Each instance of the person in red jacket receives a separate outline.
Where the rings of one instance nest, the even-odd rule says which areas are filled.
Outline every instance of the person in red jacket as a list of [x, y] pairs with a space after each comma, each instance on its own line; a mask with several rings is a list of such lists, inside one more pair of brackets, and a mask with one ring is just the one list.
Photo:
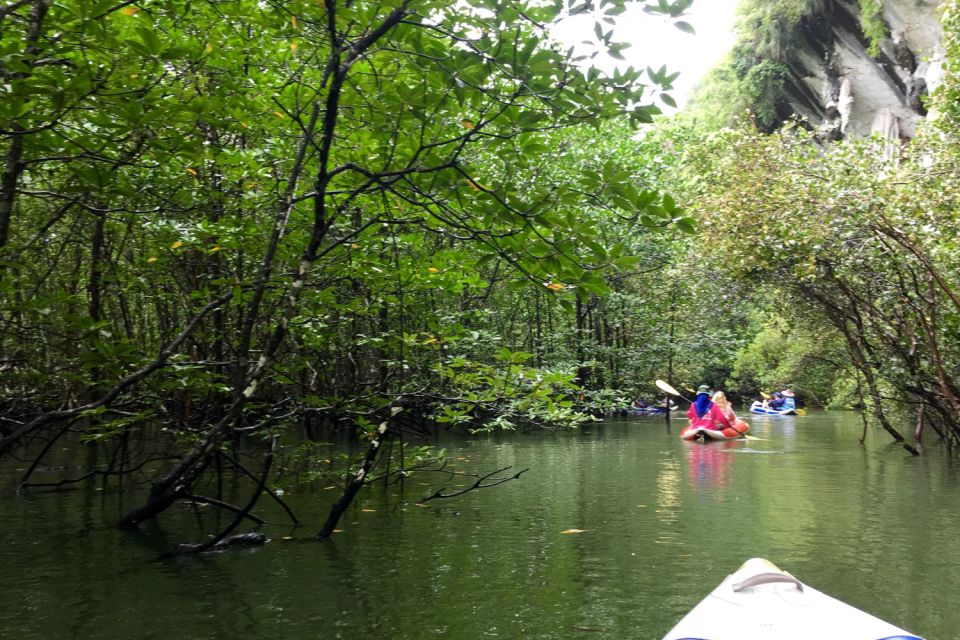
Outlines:
[[687, 415], [691, 426], [701, 428], [716, 430], [721, 430], [724, 426], [722, 422], [724, 417], [720, 408], [711, 400], [709, 385], [702, 385], [698, 388], [696, 398], [688, 410]]

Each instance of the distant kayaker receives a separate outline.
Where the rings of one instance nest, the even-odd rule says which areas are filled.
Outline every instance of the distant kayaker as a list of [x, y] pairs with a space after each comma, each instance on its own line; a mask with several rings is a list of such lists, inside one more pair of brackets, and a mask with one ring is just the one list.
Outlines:
[[773, 398], [766, 403], [765, 404], [766, 407], [773, 410], [778, 411], [782, 410], [785, 400], [781, 392], [778, 391], [773, 393]]
[[795, 395], [793, 391], [789, 389], [784, 389], [782, 392], [782, 403], [780, 409], [783, 410], [789, 410], [796, 409]]

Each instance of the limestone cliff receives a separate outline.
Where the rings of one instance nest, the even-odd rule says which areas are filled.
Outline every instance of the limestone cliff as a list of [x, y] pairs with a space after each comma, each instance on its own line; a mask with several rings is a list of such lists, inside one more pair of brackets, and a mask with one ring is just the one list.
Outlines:
[[877, 55], [869, 55], [870, 41], [861, 28], [860, 5], [856, 0], [825, 0], [820, 9], [798, 21], [794, 41], [799, 46], [791, 52], [788, 77], [777, 105], [777, 115], [782, 120], [796, 113], [806, 118], [827, 139], [867, 136], [876, 131], [892, 139], [913, 137], [918, 120], [927, 114], [921, 98], [940, 83], [942, 76], [941, 30], [937, 13], [938, 0], [883, 0], [883, 18], [889, 35], [880, 41]]

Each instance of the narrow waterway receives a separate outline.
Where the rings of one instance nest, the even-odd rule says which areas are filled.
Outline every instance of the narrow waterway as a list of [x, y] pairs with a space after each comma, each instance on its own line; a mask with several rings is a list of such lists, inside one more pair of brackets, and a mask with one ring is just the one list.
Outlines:
[[960, 640], [960, 547], [956, 541], [960, 502], [960, 465], [935, 449], [916, 459], [875, 430], [864, 447], [858, 445], [859, 417], [847, 413], [814, 414], [804, 417], [754, 417], [752, 440], [704, 444], [682, 442], [660, 417], [594, 424], [575, 432], [498, 435], [443, 439], [453, 467], [461, 471], [528, 470], [520, 479], [454, 499], [413, 504], [443, 485], [454, 491], [470, 479], [413, 478], [400, 496], [397, 488], [365, 490], [331, 541], [312, 540], [336, 491], [320, 485], [309, 491], [287, 486], [286, 495], [307, 524], [294, 530], [275, 506], [263, 503], [271, 543], [261, 548], [163, 560], [157, 558], [202, 516], [213, 526], [212, 514], [180, 506], [134, 535], [111, 527], [132, 497], [96, 483], [67, 491], [11, 495], [10, 484], [21, 466], [8, 460], [1, 466], [0, 638], [151, 638], [538, 639], [577, 638], [657, 640], [725, 576], [750, 557], [765, 557], [814, 587], [932, 640]]

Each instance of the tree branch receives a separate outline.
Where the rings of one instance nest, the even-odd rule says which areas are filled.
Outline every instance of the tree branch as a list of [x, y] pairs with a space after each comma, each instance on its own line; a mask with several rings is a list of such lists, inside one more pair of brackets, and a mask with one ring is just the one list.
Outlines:
[[484, 481], [489, 479], [494, 475], [510, 469], [513, 465], [497, 470], [482, 476], [474, 476], [478, 478], [472, 485], [464, 489], [447, 494], [442, 493], [444, 488], [439, 489], [432, 495], [423, 498], [416, 503], [422, 504], [435, 499], [450, 498], [462, 495], [471, 491], [492, 487], [518, 478], [525, 472], [529, 470], [529, 468], [521, 470], [510, 477], [491, 480], [488, 484], [483, 484]]

